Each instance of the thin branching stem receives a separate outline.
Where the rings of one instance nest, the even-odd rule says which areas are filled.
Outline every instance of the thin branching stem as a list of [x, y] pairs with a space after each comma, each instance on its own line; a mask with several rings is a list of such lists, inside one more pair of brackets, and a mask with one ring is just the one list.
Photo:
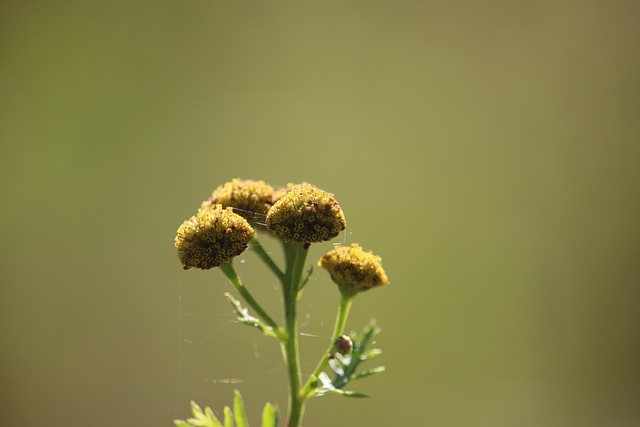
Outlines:
[[247, 303], [265, 322], [269, 326], [274, 330], [277, 336], [283, 336], [284, 332], [281, 328], [262, 307], [254, 298], [238, 276], [231, 261], [223, 263], [219, 267]]
[[256, 234], [255, 233], [250, 242], [250, 247], [259, 257], [267, 266], [279, 279], [280, 281], [284, 280], [285, 273], [278, 267], [269, 254], [264, 248], [261, 244]]

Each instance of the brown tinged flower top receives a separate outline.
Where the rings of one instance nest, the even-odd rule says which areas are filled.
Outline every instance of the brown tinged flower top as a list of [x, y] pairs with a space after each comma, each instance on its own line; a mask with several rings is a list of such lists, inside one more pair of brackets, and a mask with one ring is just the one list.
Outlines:
[[267, 228], [288, 242], [309, 243], [327, 241], [337, 236], [346, 226], [346, 221], [342, 209], [332, 194], [319, 189], [310, 184], [301, 184], [299, 187], [295, 186], [278, 200], [267, 213], [266, 220]]
[[370, 289], [375, 287], [388, 285], [388, 279], [381, 263], [382, 259], [370, 252], [366, 252], [357, 244], [353, 244], [349, 247], [339, 246], [328, 252], [319, 260], [318, 265], [328, 271], [332, 279], [339, 287], [342, 292], [353, 294]]
[[263, 181], [245, 180], [236, 178], [231, 181], [224, 184], [216, 188], [209, 199], [205, 200], [201, 205], [201, 209], [209, 209], [217, 204], [227, 207], [233, 207], [235, 212], [250, 221], [258, 219], [263, 219], [267, 212], [273, 204], [273, 197], [274, 191], [273, 187]]
[[185, 270], [193, 267], [201, 269], [210, 269], [230, 260], [244, 251], [254, 234], [254, 230], [244, 218], [234, 213], [232, 208], [224, 208], [220, 205], [215, 205], [208, 209], [200, 209], [196, 215], [188, 219], [178, 228], [175, 245], [178, 251], [178, 256]]

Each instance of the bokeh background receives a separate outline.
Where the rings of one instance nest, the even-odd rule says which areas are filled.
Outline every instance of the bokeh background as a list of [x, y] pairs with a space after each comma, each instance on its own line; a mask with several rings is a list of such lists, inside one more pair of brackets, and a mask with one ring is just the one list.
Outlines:
[[[219, 409], [230, 402], [235, 387], [243, 392], [254, 426], [265, 400], [286, 408], [286, 383], [277, 345], [236, 323], [222, 293], [231, 289], [219, 271], [181, 271], [173, 246], [174, 233], [216, 186], [235, 177], [263, 179], [277, 186], [306, 180], [334, 193], [347, 214], [348, 230], [335, 241], [359, 244], [381, 255], [392, 285], [358, 297], [348, 328], [359, 329], [374, 316], [383, 330], [377, 341], [387, 373], [353, 385], [373, 397], [360, 401], [330, 396], [310, 402], [304, 426], [640, 426], [640, 262], [640, 24], [640, 8], [636, 1], [362, 1], [316, 2], [191, 0], [187, 1], [3, 0], [0, 6], [0, 170], [2, 185], [0, 408], [3, 426], [171, 426], [173, 418], [187, 416], [189, 399]], [[303, 369], [310, 372], [330, 333], [338, 296], [324, 271], [316, 271], [301, 303]], [[280, 300], [273, 280], [252, 253], [237, 263], [249, 287], [277, 313]], [[311, 263], [332, 246], [328, 243], [312, 247]]]

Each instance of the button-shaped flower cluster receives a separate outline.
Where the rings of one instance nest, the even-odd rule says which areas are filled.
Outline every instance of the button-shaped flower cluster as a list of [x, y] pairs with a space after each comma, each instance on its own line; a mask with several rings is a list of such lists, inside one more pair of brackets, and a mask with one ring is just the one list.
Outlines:
[[388, 283], [388, 279], [382, 267], [381, 261], [381, 257], [377, 256], [370, 252], [365, 252], [359, 244], [354, 244], [349, 247], [339, 246], [325, 254], [319, 261], [318, 265], [328, 271], [332, 279], [339, 287], [342, 292], [349, 293], [356, 293], [380, 286], [386, 286]]
[[188, 219], [179, 228], [174, 242], [178, 252], [178, 256], [185, 270], [192, 267], [202, 269], [210, 269], [230, 260], [243, 252], [254, 234], [254, 230], [244, 218], [234, 213], [232, 208], [224, 208], [220, 205], [215, 205], [209, 209], [200, 209], [197, 214]]
[[205, 200], [201, 205], [201, 209], [208, 209], [218, 204], [227, 207], [233, 208], [235, 212], [250, 221], [263, 220], [266, 214], [271, 207], [273, 202], [274, 191], [273, 187], [261, 180], [257, 181], [253, 180], [244, 180], [237, 178], [216, 188], [209, 199]]
[[346, 221], [342, 209], [332, 194], [319, 189], [309, 184], [304, 184], [297, 188], [293, 188], [278, 200], [269, 211], [266, 218], [267, 227], [286, 242], [310, 243], [326, 241], [336, 237], [346, 226]]

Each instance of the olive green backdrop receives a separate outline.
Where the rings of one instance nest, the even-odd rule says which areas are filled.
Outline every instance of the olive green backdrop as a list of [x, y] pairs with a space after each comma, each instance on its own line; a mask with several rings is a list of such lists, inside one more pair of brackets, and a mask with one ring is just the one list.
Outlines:
[[[631, 426], [640, 425], [640, 290], [640, 146], [640, 9], [636, 1], [345, 1], [341, 2], [184, 0], [178, 1], [5, 1], [0, 6], [0, 170], [2, 189], [0, 412], [3, 426], [170, 426], [172, 418], [187, 416], [189, 399], [218, 408], [230, 403], [235, 387], [243, 392], [254, 426], [265, 400], [286, 407], [286, 384], [277, 344], [236, 323], [222, 293], [231, 289], [219, 271], [182, 271], [172, 246], [176, 229], [218, 185], [235, 177], [263, 179], [277, 186], [305, 180], [334, 193], [345, 211], [349, 229], [335, 241], [360, 244], [382, 256], [392, 285], [358, 297], [348, 328], [359, 329], [374, 316], [384, 330], [377, 341], [388, 372], [353, 385], [373, 397], [361, 401], [330, 396], [310, 402], [304, 427], [328, 426]], [[301, 302], [304, 369], [310, 372], [331, 331], [338, 295], [324, 271], [317, 271]], [[276, 312], [280, 302], [275, 283], [252, 253], [237, 263], [250, 288]], [[311, 263], [332, 246], [327, 243], [312, 247]]]

